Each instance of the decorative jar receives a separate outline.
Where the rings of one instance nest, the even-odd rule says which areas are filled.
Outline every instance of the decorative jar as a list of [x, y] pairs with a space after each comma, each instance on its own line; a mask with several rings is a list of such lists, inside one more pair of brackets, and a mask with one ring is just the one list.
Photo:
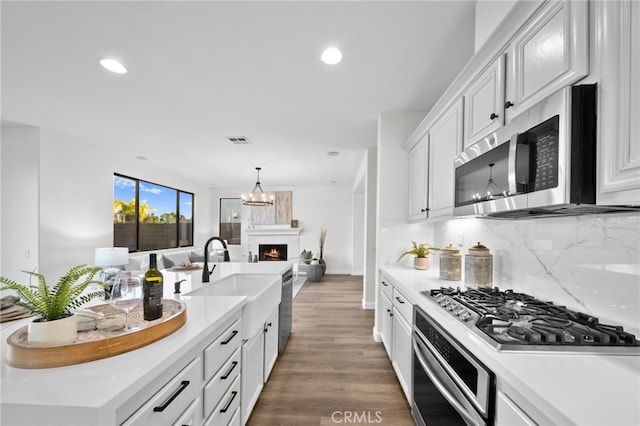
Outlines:
[[450, 245], [441, 249], [439, 263], [439, 275], [440, 279], [453, 281], [457, 281], [461, 280], [462, 264], [462, 256], [459, 249], [449, 244]]
[[492, 282], [493, 256], [487, 247], [478, 242], [476, 245], [468, 249], [468, 252], [465, 257], [465, 284], [467, 287], [478, 288], [492, 288]]

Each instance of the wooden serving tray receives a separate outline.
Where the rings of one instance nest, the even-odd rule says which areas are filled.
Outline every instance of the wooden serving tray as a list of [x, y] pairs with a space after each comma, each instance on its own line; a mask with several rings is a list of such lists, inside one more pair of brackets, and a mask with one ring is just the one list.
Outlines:
[[[82, 363], [109, 357], [127, 352], [147, 345], [168, 336], [183, 326], [186, 321], [186, 304], [180, 301], [169, 299], [163, 299], [163, 317], [153, 321], [143, 321], [142, 305], [138, 306], [128, 314], [128, 325], [135, 328], [115, 331], [97, 330], [78, 332], [78, 336], [73, 343], [56, 346], [45, 346], [41, 344], [31, 343], [27, 341], [27, 326], [22, 327], [8, 337], [6, 358], [8, 365], [19, 368], [44, 368], [57, 367]], [[87, 308], [99, 312], [103, 312], [105, 316], [124, 315], [122, 311], [117, 311], [108, 303]]]

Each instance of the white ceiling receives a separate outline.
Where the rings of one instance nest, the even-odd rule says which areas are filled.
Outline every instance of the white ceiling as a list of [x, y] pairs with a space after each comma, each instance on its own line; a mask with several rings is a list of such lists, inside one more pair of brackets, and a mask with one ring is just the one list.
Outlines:
[[[467, 1], [317, 1], [226, 1], [57, 2], [2, 1], [2, 119], [75, 135], [91, 143], [107, 144], [132, 156], [147, 156], [150, 163], [216, 187], [253, 186], [256, 166], [262, 166], [261, 179], [265, 190], [272, 186], [352, 184], [365, 148], [376, 146], [377, 116], [385, 112], [428, 111], [473, 53], [475, 0]], [[130, 69], [127, 75], [115, 75], [98, 66], [99, 57], [117, 57]], [[342, 49], [343, 63], [330, 67], [319, 60], [322, 50], [332, 44]], [[226, 136], [247, 136], [252, 145], [232, 145]], [[327, 156], [327, 151], [339, 151], [339, 156]]]

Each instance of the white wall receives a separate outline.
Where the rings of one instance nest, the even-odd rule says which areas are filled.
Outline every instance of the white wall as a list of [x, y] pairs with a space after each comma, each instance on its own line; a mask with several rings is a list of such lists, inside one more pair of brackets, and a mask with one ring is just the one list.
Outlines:
[[23, 126], [14, 126], [10, 127], [2, 126], [0, 150], [2, 156], [1, 171], [1, 181], [2, 217], [0, 237], [0, 275], [23, 283], [28, 276], [20, 271], [27, 270], [32, 272], [38, 265], [38, 256], [39, 248], [38, 235], [39, 173], [38, 169], [39, 159], [39, 130], [33, 127]]
[[[286, 191], [292, 191], [292, 219], [297, 219], [302, 230], [300, 237], [300, 248], [318, 252], [320, 230], [324, 226], [327, 230], [323, 256], [327, 265], [327, 274], [350, 274], [352, 270], [352, 187], [345, 185], [269, 187], [267, 182], [263, 182], [263, 188], [265, 192]], [[240, 194], [251, 189], [246, 187], [236, 188], [211, 188], [211, 216], [213, 223], [213, 235], [218, 235], [219, 225], [219, 198], [239, 198]], [[240, 246], [229, 246], [229, 253], [232, 261], [246, 261], [247, 250], [244, 244]], [[248, 212], [243, 206], [242, 215], [243, 230], [249, 226]], [[251, 187], [251, 181], [246, 184]]]
[[[39, 196], [38, 222], [29, 224], [29, 232], [37, 234], [39, 241], [39, 259], [38, 270], [47, 277], [49, 283], [54, 284], [59, 276], [71, 267], [80, 264], [93, 264], [94, 249], [98, 247], [111, 246], [113, 242], [112, 204], [113, 200], [113, 173], [119, 173], [195, 193], [195, 223], [194, 238], [195, 246], [202, 246], [205, 239], [211, 232], [209, 191], [207, 187], [190, 181], [172, 172], [155, 168], [152, 163], [153, 153], [144, 153], [152, 160], [143, 162], [134, 158], [139, 152], [110, 151], [108, 144], [100, 150], [72, 136], [40, 129], [38, 174]], [[2, 233], [2, 248], [21, 255], [23, 251], [20, 239], [10, 238]]]
[[[376, 264], [386, 263], [389, 257], [397, 256], [404, 240], [411, 237], [406, 228], [408, 213], [408, 156], [402, 145], [425, 116], [425, 112], [412, 112], [410, 113], [388, 113], [380, 114], [378, 118], [377, 162], [376, 214], [377, 226], [376, 235], [377, 241]], [[374, 338], [379, 339], [377, 330], [381, 321], [377, 287], [378, 273], [376, 270], [376, 281], [375, 302], [377, 315], [375, 319]]]
[[492, 33], [512, 8], [518, 0], [478, 0], [476, 4], [475, 39], [475, 53], [479, 50]]
[[375, 304], [377, 263], [376, 265], [377, 225], [377, 219], [376, 215], [377, 207], [377, 148], [369, 148], [363, 160], [364, 176], [364, 203], [365, 213], [364, 252], [363, 307], [366, 309], [375, 309]]

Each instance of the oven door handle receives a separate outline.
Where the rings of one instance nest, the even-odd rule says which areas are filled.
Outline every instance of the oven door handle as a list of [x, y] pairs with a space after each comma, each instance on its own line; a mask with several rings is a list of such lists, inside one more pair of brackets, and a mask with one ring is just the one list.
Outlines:
[[[442, 395], [464, 419], [467, 424], [478, 426], [484, 424], [484, 422], [480, 423], [470, 415], [468, 411], [449, 391], [446, 387], [436, 376], [436, 375], [429, 366], [429, 362], [424, 358], [423, 354], [429, 356], [429, 349], [420, 344], [414, 336], [413, 342], [414, 352], [423, 369], [434, 385]], [[434, 359], [434, 363], [438, 361]]]

